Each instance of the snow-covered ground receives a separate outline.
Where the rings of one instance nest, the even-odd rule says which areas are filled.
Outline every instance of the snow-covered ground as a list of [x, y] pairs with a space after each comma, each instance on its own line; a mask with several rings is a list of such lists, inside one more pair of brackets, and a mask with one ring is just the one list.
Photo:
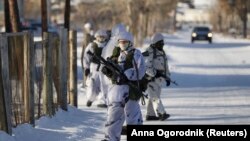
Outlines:
[[[165, 34], [167, 45], [165, 47], [169, 60], [169, 64], [172, 75], [170, 77], [180, 85], [178, 86], [171, 85], [170, 87], [163, 87], [162, 100], [167, 112], [172, 115], [167, 121], [144, 121], [144, 124], [233, 124], [250, 124], [250, 46], [250, 41], [223, 37], [219, 35], [215, 35], [213, 45], [206, 42], [197, 42], [191, 45], [190, 38], [190, 33], [186, 31], [184, 32], [179, 32], [174, 35], [169, 35]], [[5, 133], [0, 131], [0, 141], [97, 141], [103, 139], [104, 135], [103, 133], [106, 116], [106, 109], [97, 108], [95, 104], [89, 108], [85, 106], [86, 101], [85, 96], [85, 90], [81, 88], [82, 75], [80, 62], [81, 44], [82, 37], [79, 33], [78, 54], [78, 80], [79, 78], [78, 95], [79, 105], [78, 109], [69, 106], [69, 112], [59, 110], [53, 118], [43, 117], [36, 121], [36, 126], [32, 127], [31, 125], [25, 124], [19, 126], [13, 129], [13, 136], [10, 136]], [[145, 119], [146, 107], [142, 105], [142, 112]], [[127, 140], [124, 135], [121, 140]]]

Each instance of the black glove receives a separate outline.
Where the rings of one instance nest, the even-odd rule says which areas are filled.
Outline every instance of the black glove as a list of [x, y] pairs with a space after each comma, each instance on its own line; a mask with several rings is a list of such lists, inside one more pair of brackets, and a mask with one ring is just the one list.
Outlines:
[[111, 78], [113, 74], [112, 73], [112, 69], [111, 71], [108, 67], [104, 66], [101, 71], [102, 71], [103, 74], [110, 78]]
[[166, 80], [166, 86], [170, 86], [170, 84], [171, 84], [169, 80]]
[[85, 75], [86, 78], [90, 73], [90, 69], [85, 69], [84, 75]]

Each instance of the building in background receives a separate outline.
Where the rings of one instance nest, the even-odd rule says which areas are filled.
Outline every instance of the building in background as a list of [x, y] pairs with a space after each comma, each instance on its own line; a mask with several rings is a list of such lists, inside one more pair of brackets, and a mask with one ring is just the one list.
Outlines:
[[176, 14], [177, 26], [179, 28], [190, 28], [197, 25], [206, 25], [210, 26], [210, 8], [214, 2], [214, 0], [209, 1], [207, 2], [203, 0], [194, 0], [194, 7], [190, 7], [188, 4], [184, 3], [178, 3], [177, 8], [177, 16]]

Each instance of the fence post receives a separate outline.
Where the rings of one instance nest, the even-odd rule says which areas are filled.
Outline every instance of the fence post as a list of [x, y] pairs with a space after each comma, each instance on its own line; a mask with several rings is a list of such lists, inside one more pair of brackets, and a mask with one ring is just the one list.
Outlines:
[[9, 74], [9, 70], [8, 53], [8, 45], [6, 36], [2, 35], [0, 35], [0, 62], [1, 67], [0, 70], [0, 85], [1, 83], [0, 89], [1, 87], [0, 96], [0, 100], [3, 105], [0, 105], [0, 129], [2, 129], [6, 131], [7, 133], [12, 134], [11, 114], [11, 101], [10, 97], [11, 95]]
[[11, 118], [14, 126], [16, 126], [19, 124], [24, 122], [24, 100], [24, 90], [23, 88], [26, 84], [23, 83], [24, 77], [24, 64], [23, 58], [24, 60], [23, 47], [23, 34], [22, 32], [18, 32], [16, 33], [6, 33], [8, 41], [9, 63], [9, 76], [10, 80], [11, 90], [12, 96], [11, 94], [12, 100], [11, 102], [13, 118]]
[[60, 92], [59, 77], [59, 65], [58, 61], [59, 43], [59, 36], [56, 34], [52, 34], [51, 42], [52, 50], [52, 73], [53, 85], [54, 83], [53, 88], [53, 100], [54, 110], [57, 110], [58, 109], [58, 105], [57, 101], [59, 92]]
[[31, 123], [34, 127], [35, 125], [35, 99], [34, 95], [35, 97], [35, 92], [34, 88], [35, 84], [35, 51], [34, 36], [31, 32], [27, 32], [30, 34], [28, 34], [29, 40], [29, 56], [30, 72], [29, 71], [30, 79], [29, 83], [30, 85], [30, 125]]
[[51, 34], [44, 32], [43, 35], [43, 60], [43, 86], [42, 90], [43, 108], [43, 113], [44, 113], [50, 116], [54, 115], [53, 101], [53, 96], [52, 75], [52, 57], [51, 40]]
[[24, 37], [24, 43], [23, 41], [24, 46], [23, 50], [24, 56], [23, 64], [24, 64], [23, 68], [24, 68], [23, 86], [24, 98], [24, 118], [25, 122], [28, 122], [34, 125], [34, 47], [32, 34], [28, 32], [25, 32]]
[[59, 79], [60, 91], [58, 99], [58, 102], [63, 110], [67, 111], [67, 65], [68, 67], [67, 62], [68, 58], [67, 55], [68, 37], [67, 33], [67, 29], [63, 28], [60, 28], [60, 39], [59, 56], [58, 54], [59, 60]]
[[69, 33], [69, 58], [69, 74], [69, 78], [68, 80], [69, 86], [68, 90], [69, 90], [68, 96], [69, 94], [70, 104], [73, 106], [77, 107], [77, 36], [77, 32], [73, 30], [72, 29]]

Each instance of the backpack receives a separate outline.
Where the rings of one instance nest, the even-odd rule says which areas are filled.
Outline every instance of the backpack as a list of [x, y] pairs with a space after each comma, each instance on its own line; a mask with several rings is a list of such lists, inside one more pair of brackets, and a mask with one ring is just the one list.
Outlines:
[[[146, 75], [144, 75], [141, 80], [133, 81], [131, 81], [133, 84], [137, 86], [140, 90], [140, 91], [145, 92], [147, 88], [148, 82], [149, 82], [147, 78], [146, 79]], [[132, 50], [127, 54], [126, 59], [124, 64], [124, 68], [125, 70], [133, 67], [133, 63], [134, 59], [133, 60], [134, 54], [135, 49]], [[131, 87], [129, 89], [129, 99], [134, 100], [138, 100], [144, 95], [139, 94], [137, 90], [135, 88]], [[120, 54], [120, 49], [119, 47], [115, 47], [112, 54], [111, 59], [116, 63], [118, 63], [118, 58]], [[138, 69], [137, 67], [136, 69]]]

